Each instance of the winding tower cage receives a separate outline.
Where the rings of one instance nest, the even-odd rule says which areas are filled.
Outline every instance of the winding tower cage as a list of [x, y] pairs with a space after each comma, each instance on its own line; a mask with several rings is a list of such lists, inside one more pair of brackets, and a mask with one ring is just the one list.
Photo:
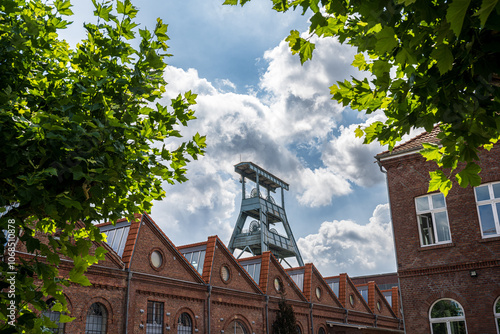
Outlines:
[[[253, 255], [260, 255], [266, 251], [271, 251], [276, 258], [281, 262], [285, 262], [291, 266], [285, 259], [295, 257], [299, 266], [303, 266], [304, 264], [294, 238], [286, 216], [284, 200], [284, 190], [289, 190], [289, 185], [280, 179], [251, 162], [241, 162], [235, 166], [235, 172], [241, 175], [242, 191], [242, 200], [240, 213], [231, 237], [228, 247], [230, 251], [234, 254], [238, 248], [240, 251], [238, 258], [245, 252], [249, 252]], [[246, 196], [246, 185], [247, 179], [255, 182], [255, 188], [250, 191], [250, 198]], [[281, 191], [281, 205], [276, 203], [270, 192], [275, 193], [279, 188]], [[286, 235], [279, 234], [276, 229], [277, 225], [282, 225]], [[267, 194], [263, 197], [262, 190]]]

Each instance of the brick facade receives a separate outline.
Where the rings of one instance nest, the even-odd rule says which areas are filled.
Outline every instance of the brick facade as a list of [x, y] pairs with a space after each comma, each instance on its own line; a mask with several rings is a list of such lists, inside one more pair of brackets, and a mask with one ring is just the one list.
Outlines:
[[[418, 142], [436, 139], [433, 135], [425, 134], [425, 140], [419, 137], [410, 141], [411, 145], [403, 145], [390, 153], [382, 153], [377, 157], [386, 171], [392, 218], [399, 278], [406, 333], [431, 333], [429, 314], [432, 305], [437, 301], [444, 298], [452, 299], [460, 303], [464, 310], [467, 333], [497, 333], [493, 310], [495, 301], [500, 295], [500, 237], [482, 238], [474, 191], [472, 187], [462, 188], [454, 181], [453, 186], [445, 200], [451, 238], [450, 242], [422, 246], [416, 209], [415, 198], [426, 195], [428, 190], [429, 172], [436, 169], [435, 163], [426, 161], [418, 152]], [[495, 145], [491, 151], [481, 151], [480, 160], [482, 184], [500, 181], [500, 145]], [[473, 277], [472, 271], [476, 271], [478, 277]]]
[[[109, 250], [105, 260], [89, 268], [87, 276], [92, 284], [88, 287], [73, 285], [65, 289], [70, 311], [75, 320], [65, 325], [64, 333], [79, 334], [85, 333], [88, 309], [96, 302], [103, 307], [107, 316], [106, 323], [106, 333], [148, 333], [148, 327], [155, 326], [161, 334], [176, 333], [181, 329], [178, 323], [181, 314], [187, 314], [191, 322], [190, 333], [234, 333], [235, 321], [246, 329], [247, 334], [272, 333], [271, 327], [276, 315], [279, 301], [284, 297], [292, 305], [301, 333], [317, 333], [322, 329], [327, 333], [383, 333], [390, 332], [401, 333], [402, 321], [391, 311], [391, 305], [381, 296], [374, 282], [370, 283], [370, 292], [382, 305], [381, 310], [370, 308], [360, 295], [346, 274], [341, 275], [340, 284], [343, 290], [356, 295], [354, 307], [338, 298], [312, 263], [294, 270], [304, 271], [304, 285], [301, 289], [269, 251], [254, 258], [236, 260], [223, 243], [215, 236], [209, 237], [206, 242], [175, 247], [154, 221], [147, 214], [137, 216], [134, 222], [120, 221], [120, 225], [128, 227], [127, 234], [123, 233], [123, 246], [121, 257], [118, 248], [102, 244]], [[243, 268], [244, 262], [252, 261], [260, 264], [260, 274], [254, 277]], [[205, 251], [203, 262], [198, 264], [187, 259], [192, 249]], [[157, 315], [162, 324], [153, 324], [151, 311], [148, 321], [148, 305], [155, 308], [164, 307]], [[62, 275], [66, 275], [71, 268], [71, 261], [63, 261], [60, 267]], [[155, 252], [161, 253], [161, 264], [156, 267], [151, 255]], [[18, 255], [27, 259], [31, 257], [19, 243]], [[101, 224], [101, 229], [117, 229], [107, 224]], [[275, 280], [280, 282], [278, 290]], [[108, 242], [112, 241], [109, 233]]]

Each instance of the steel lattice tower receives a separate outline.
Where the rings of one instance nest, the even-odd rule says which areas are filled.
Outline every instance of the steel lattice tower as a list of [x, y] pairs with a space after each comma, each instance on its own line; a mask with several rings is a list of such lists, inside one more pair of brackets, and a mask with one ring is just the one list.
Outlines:
[[[229, 250], [234, 253], [236, 249], [242, 250], [238, 257], [245, 251], [249, 252], [254, 255], [259, 255], [266, 251], [271, 251], [278, 260], [287, 262], [285, 258], [295, 257], [300, 267], [304, 265], [303, 261], [297, 246], [287, 219], [284, 202], [284, 190], [289, 190], [289, 185], [265, 170], [251, 162], [241, 162], [235, 166], [235, 171], [241, 175], [242, 191], [242, 200], [240, 213], [228, 246]], [[250, 197], [246, 197], [246, 179], [253, 181], [256, 187], [251, 192]], [[281, 205], [277, 204], [271, 196], [271, 192], [275, 193], [278, 188], [281, 189]], [[287, 236], [278, 234], [274, 226], [281, 223]], [[266, 189], [266, 196], [262, 196], [261, 192], [261, 188]], [[248, 227], [244, 230], [246, 222]]]

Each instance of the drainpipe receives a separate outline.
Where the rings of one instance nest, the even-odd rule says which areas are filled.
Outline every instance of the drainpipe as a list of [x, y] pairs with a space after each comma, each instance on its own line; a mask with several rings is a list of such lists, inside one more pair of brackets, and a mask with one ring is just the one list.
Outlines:
[[211, 295], [212, 287], [213, 286], [209, 285], [206, 287], [208, 288], [207, 307], [207, 314], [208, 312], [207, 321], [207, 329], [206, 333], [209, 334], [210, 334], [211, 318], [211, 306], [210, 308], [211, 302]]
[[348, 323], [348, 318], [349, 310], [347, 309], [345, 309], [345, 316], [344, 323], [348, 324], [346, 323]]
[[[400, 307], [403, 319], [402, 318], [403, 324], [405, 324], [405, 319], [403, 306], [402, 299], [401, 287], [399, 275], [398, 276], [398, 286], [399, 304], [398, 306]], [[386, 184], [389, 203], [389, 205], [391, 201], [390, 199], [389, 186], [387, 172], [383, 167], [379, 158], [375, 158], [377, 159], [377, 163], [380, 169], [380, 171], [386, 175]], [[391, 222], [393, 235], [393, 239], [394, 247], [396, 247], [395, 236], [393, 219], [392, 214], [392, 210], [389, 211]], [[397, 271], [398, 269], [398, 258], [396, 250], [395, 252], [395, 256], [397, 267]], [[405, 332], [406, 334], [406, 329], [404, 325], [404, 334]], [[398, 325], [398, 329], [400, 329], [400, 325]], [[397, 311], [396, 314], [397, 316]]]
[[130, 284], [132, 276], [132, 273], [128, 267], [126, 270], [128, 272], [127, 279], [127, 287], [126, 298], [125, 315], [124, 320], [125, 318], [125, 334], [129, 333], [128, 332], [128, 312], [129, 308], [130, 290]]
[[269, 297], [267, 294], [265, 297], [266, 304], [265, 308], [266, 316], [266, 334], [269, 334], [269, 310], [268, 306], [269, 302]]
[[311, 333], [314, 334], [314, 330], [313, 313], [313, 303], [310, 303], [310, 313], [311, 329]]

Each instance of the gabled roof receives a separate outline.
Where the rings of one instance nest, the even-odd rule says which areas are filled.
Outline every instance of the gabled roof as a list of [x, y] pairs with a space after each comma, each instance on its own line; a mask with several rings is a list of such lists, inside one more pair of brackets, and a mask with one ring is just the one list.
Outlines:
[[236, 267], [239, 272], [245, 279], [250, 285], [255, 292], [262, 293], [262, 292], [259, 286], [245, 270], [221, 240], [216, 236], [210, 236], [206, 243], [206, 250], [204, 263], [203, 268], [202, 277], [205, 283], [209, 284], [213, 284], [212, 278], [214, 271], [214, 265], [215, 253], [217, 249], [220, 249], [226, 256], [229, 261]]
[[419, 151], [422, 147], [422, 143], [433, 143], [435, 144], [441, 142], [437, 136], [440, 131], [439, 125], [436, 125], [431, 132], [424, 132], [413, 138], [397, 146], [391, 151], [385, 151], [376, 155], [376, 159], [381, 159], [415, 151]]
[[297, 294], [299, 298], [303, 301], [308, 301], [304, 294], [274, 256], [270, 251], [265, 251], [262, 255], [261, 273], [260, 280], [260, 285], [261, 289], [265, 294], [269, 295], [273, 291], [269, 288], [271, 269], [271, 263], [276, 268], [286, 282]]

